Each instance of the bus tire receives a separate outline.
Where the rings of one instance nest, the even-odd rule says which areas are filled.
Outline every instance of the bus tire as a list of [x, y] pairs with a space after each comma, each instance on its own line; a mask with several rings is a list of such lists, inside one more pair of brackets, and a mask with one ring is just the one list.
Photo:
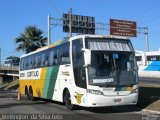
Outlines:
[[30, 100], [34, 101], [35, 97], [34, 99], [32, 87], [30, 87], [29, 90], [29, 100]]
[[29, 100], [29, 93], [27, 85], [25, 88], [25, 99]]
[[65, 93], [64, 94], [64, 98], [63, 96], [64, 102], [68, 110], [72, 110], [75, 109], [75, 105], [72, 104], [71, 100], [71, 96], [69, 91], [67, 89]]

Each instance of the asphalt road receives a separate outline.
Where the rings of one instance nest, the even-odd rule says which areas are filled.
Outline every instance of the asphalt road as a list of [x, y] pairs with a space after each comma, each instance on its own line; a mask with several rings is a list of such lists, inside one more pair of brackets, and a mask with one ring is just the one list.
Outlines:
[[[67, 110], [65, 106], [59, 103], [51, 101], [41, 100], [32, 101], [26, 100], [23, 96], [23, 99], [19, 101], [17, 99], [17, 93], [12, 91], [0, 91], [0, 120], [2, 119], [4, 120], [8, 118], [9, 119], [15, 117], [21, 116], [24, 119], [41, 119], [46, 120], [53, 119], [62, 120], [60, 119], [67, 120], [143, 120], [141, 119], [145, 120], [144, 118], [148, 116], [149, 114], [138, 110], [134, 108], [130, 107], [123, 106], [119, 107], [114, 107], [94, 108], [79, 108], [75, 110], [71, 111]], [[152, 114], [149, 115], [153, 116], [152, 115]]]

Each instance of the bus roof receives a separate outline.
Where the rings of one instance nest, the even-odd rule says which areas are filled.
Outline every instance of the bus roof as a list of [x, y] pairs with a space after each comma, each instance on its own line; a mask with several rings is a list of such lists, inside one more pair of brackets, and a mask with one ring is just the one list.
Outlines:
[[117, 36], [109, 35], [108, 36], [102, 35], [91, 35], [85, 34], [87, 35], [78, 35], [70, 38], [69, 41], [70, 41], [82, 38], [109, 38], [120, 39], [129, 40], [128, 37]]
[[[77, 39], [86, 38], [107, 38], [120, 39], [129, 40], [128, 37], [115, 36], [111, 35], [107, 36], [101, 35], [91, 35], [85, 34], [87, 35], [77, 35], [70, 38], [69, 41], [72, 41]], [[39, 48], [36, 50], [27, 54], [22, 55], [20, 58], [25, 57], [29, 55], [32, 55], [33, 54], [47, 49], [50, 48], [61, 45], [62, 44], [69, 42], [65, 40], [61, 41], [63, 40], [57, 40], [57, 41], [53, 43], [48, 46], [46, 46]]]
[[139, 51], [136, 50], [136, 56], [142, 56], [140, 55], [145, 54], [147, 56], [160, 56], [160, 51], [151, 51], [147, 52]]

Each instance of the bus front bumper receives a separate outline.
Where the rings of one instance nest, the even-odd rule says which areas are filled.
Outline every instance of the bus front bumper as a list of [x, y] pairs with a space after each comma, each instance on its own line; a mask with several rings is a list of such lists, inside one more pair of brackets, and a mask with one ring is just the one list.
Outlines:
[[95, 95], [88, 93], [87, 92], [87, 97], [86, 106], [89, 107], [99, 107], [108, 106], [112, 106], [127, 105], [136, 105], [138, 100], [138, 93], [128, 94], [130, 95], [118, 96], [109, 96], [99, 95]]

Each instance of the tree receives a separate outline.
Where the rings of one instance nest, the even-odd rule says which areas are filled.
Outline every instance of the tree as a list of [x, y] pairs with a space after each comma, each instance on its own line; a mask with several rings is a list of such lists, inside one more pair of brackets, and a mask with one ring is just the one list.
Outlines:
[[27, 53], [34, 51], [39, 48], [43, 46], [46, 46], [47, 40], [47, 38], [42, 36], [43, 32], [38, 27], [34, 26], [28, 26], [24, 29], [23, 33], [20, 33], [20, 36], [16, 38], [15, 39], [15, 40], [18, 45], [19, 46], [15, 49], [18, 51], [25, 51]]
[[6, 60], [11, 59], [17, 62], [18, 61], [19, 63], [20, 59], [21, 58], [14, 56], [10, 56], [6, 58]]
[[7, 57], [5, 61], [5, 65], [10, 66], [18, 66], [19, 64], [20, 58], [15, 56], [9, 56], [11, 57]]

